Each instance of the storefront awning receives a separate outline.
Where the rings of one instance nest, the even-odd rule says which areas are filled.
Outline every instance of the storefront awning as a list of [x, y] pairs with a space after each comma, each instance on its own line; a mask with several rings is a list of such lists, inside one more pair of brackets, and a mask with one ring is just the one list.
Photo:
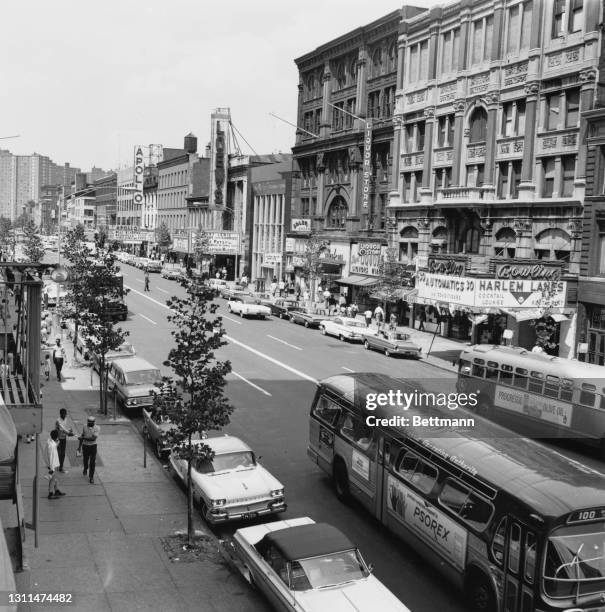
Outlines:
[[359, 275], [352, 275], [350, 276], [341, 278], [336, 280], [337, 283], [342, 284], [356, 286], [368, 286], [375, 285], [379, 280], [375, 277]]
[[[408, 288], [402, 288], [395, 291], [392, 297], [392, 301], [405, 301], [409, 303], [415, 303], [415, 299], [418, 293], [418, 289], [406, 287]], [[388, 299], [384, 292], [378, 291], [369, 295], [371, 299], [379, 300], [383, 300]]]

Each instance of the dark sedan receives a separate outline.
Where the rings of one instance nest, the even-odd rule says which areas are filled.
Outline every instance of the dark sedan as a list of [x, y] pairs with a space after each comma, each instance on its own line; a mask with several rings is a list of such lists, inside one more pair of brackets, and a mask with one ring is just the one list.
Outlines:
[[321, 322], [329, 318], [328, 316], [313, 313], [311, 309], [301, 308], [302, 309], [290, 313], [290, 322], [303, 325], [308, 328], [319, 328]]
[[283, 299], [278, 299], [273, 302], [271, 301], [263, 301], [263, 304], [267, 306], [271, 309], [271, 314], [278, 317], [287, 319], [294, 312], [301, 310], [301, 307], [297, 305], [295, 301]]

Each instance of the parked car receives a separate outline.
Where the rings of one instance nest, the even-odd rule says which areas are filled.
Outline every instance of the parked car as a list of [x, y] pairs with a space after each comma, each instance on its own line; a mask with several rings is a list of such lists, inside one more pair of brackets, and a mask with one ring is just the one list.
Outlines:
[[219, 289], [219, 293], [221, 297], [228, 300], [235, 296], [240, 295], [250, 295], [250, 292], [243, 286], [237, 283], [231, 282], [227, 282], [227, 285], [222, 285]]
[[206, 286], [213, 290], [216, 294], [218, 296], [220, 292], [223, 288], [227, 287], [227, 281], [221, 279], [211, 278], [206, 281]]
[[410, 339], [410, 335], [405, 333], [395, 332], [388, 333], [385, 331], [379, 331], [375, 333], [367, 333], [365, 337], [364, 344], [365, 348], [369, 350], [379, 350], [384, 352], [387, 357], [398, 355], [420, 359], [422, 350], [419, 346]]
[[150, 272], [162, 273], [162, 264], [160, 260], [153, 259], [149, 258], [139, 258], [138, 267], [142, 269], [146, 269]]
[[[76, 348], [85, 360], [92, 359], [93, 368], [98, 372], [100, 358], [98, 354], [93, 353], [88, 349], [86, 339], [81, 327], [79, 327], [76, 342]], [[105, 356], [106, 364], [116, 359], [134, 356], [137, 353], [132, 344], [125, 342], [116, 350], [108, 351]], [[67, 320], [66, 326], [68, 337], [73, 341], [75, 333], [75, 322], [72, 320]]]
[[282, 299], [277, 299], [274, 301], [267, 301], [263, 303], [270, 308], [272, 315], [280, 318], [288, 319], [291, 312], [297, 311], [302, 309], [302, 307], [297, 305], [297, 304], [294, 300]]
[[290, 322], [300, 324], [308, 328], [319, 328], [323, 321], [329, 320], [329, 317], [325, 315], [315, 314], [311, 309], [301, 308], [302, 309], [290, 312]]
[[126, 303], [122, 300], [112, 300], [108, 301], [102, 314], [103, 318], [110, 318], [115, 321], [117, 320], [122, 321], [126, 321], [128, 316], [128, 307]]
[[[106, 365], [117, 359], [122, 359], [136, 356], [136, 351], [134, 347], [131, 343], [123, 342], [117, 349], [109, 351], [105, 354], [105, 359]], [[92, 360], [93, 368], [97, 371], [99, 370], [100, 362], [100, 357], [101, 356], [94, 352], [92, 354]]]
[[117, 395], [118, 402], [124, 411], [133, 411], [146, 406], [150, 406], [154, 403], [152, 393], [158, 391], [157, 383], [161, 382], [162, 378], [158, 368], [140, 357], [135, 356], [127, 359], [119, 359], [112, 361], [109, 370], [110, 387]]
[[300, 612], [350, 611], [363, 612], [410, 612], [408, 608], [371, 573], [371, 568], [365, 562], [358, 548], [339, 529], [324, 523], [316, 523], [307, 516], [242, 528], [236, 531], [232, 543], [232, 558], [245, 579], [262, 592], [276, 609]]
[[228, 302], [227, 307], [228, 311], [235, 314], [239, 314], [242, 318], [247, 317], [257, 317], [263, 319], [271, 315], [271, 311], [269, 307], [261, 304], [259, 299], [246, 295], [240, 295], [236, 296]]
[[[197, 459], [192, 467], [192, 483], [194, 500], [199, 503], [200, 510], [203, 518], [212, 524], [235, 520], [250, 519], [282, 512], [287, 509], [283, 485], [263, 467], [258, 462], [252, 449], [240, 439], [226, 435], [200, 440], [193, 440], [194, 444], [207, 444], [215, 453], [211, 461]], [[171, 467], [179, 478], [186, 484], [187, 472], [187, 462], [179, 458], [176, 452], [172, 452], [170, 458]]]
[[169, 418], [162, 414], [159, 408], [152, 407], [142, 409], [144, 424], [144, 430], [146, 438], [153, 444], [156, 456], [161, 459], [169, 454], [171, 450], [167, 438], [167, 432], [174, 427]]
[[171, 280], [179, 280], [185, 276], [185, 269], [180, 266], [180, 264], [174, 263], [165, 263], [161, 271], [161, 277]]
[[323, 335], [330, 335], [338, 337], [341, 340], [358, 341], [363, 342], [366, 325], [360, 321], [352, 318], [342, 317], [339, 316], [332, 319], [323, 321], [320, 325], [320, 330]]

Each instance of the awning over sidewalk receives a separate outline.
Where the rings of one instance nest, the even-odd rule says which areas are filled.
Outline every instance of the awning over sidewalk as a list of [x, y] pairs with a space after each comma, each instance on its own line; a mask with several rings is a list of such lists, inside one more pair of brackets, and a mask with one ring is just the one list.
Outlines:
[[341, 278], [336, 280], [337, 283], [346, 285], [357, 286], [370, 286], [374, 285], [379, 281], [376, 277], [360, 275], [352, 275], [350, 276]]
[[[413, 304], [418, 293], [418, 289], [406, 287], [396, 290], [393, 296], [394, 300], [406, 301]], [[370, 298], [378, 300], [384, 300], [386, 297], [384, 293], [379, 291], [374, 293], [370, 294]]]

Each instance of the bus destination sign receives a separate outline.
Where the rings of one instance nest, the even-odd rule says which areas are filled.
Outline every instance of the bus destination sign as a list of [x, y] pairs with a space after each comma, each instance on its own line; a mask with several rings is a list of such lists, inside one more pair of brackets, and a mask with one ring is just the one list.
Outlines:
[[576, 511], [570, 514], [567, 520], [567, 524], [572, 524], [585, 523], [594, 521], [605, 520], [605, 507], [598, 507], [596, 508], [591, 508], [583, 510]]

